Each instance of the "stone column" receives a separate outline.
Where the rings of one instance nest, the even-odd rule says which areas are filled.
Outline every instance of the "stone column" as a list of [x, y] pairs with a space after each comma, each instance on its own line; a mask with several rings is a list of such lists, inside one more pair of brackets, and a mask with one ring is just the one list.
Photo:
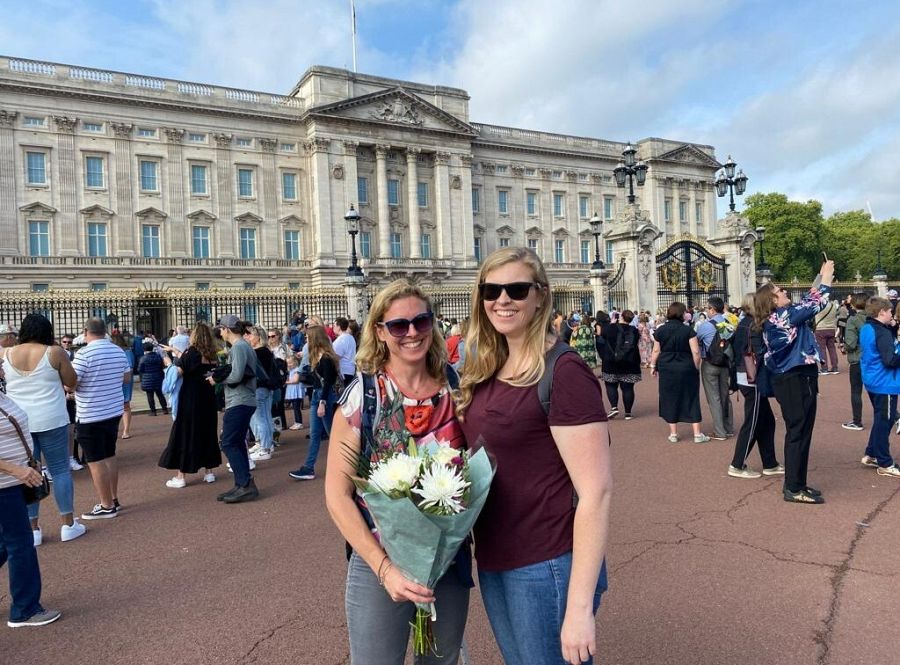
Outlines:
[[592, 291], [593, 303], [593, 308], [594, 312], [607, 309], [605, 297], [606, 289], [606, 285], [608, 277], [608, 268], [601, 271], [597, 271], [591, 270], [589, 279]]
[[329, 153], [330, 139], [324, 138], [315, 138], [308, 142], [306, 147], [310, 155], [310, 170], [312, 178], [312, 196], [314, 215], [314, 236], [317, 246], [314, 251], [320, 263], [324, 261], [331, 265], [335, 264], [333, 237], [334, 229], [334, 218], [331, 203], [331, 193], [329, 161]]
[[367, 313], [366, 302], [366, 293], [367, 283], [364, 278], [361, 279], [348, 277], [343, 284], [348, 307], [347, 312], [349, 317], [355, 319], [361, 326], [365, 321]]
[[461, 252], [466, 267], [474, 267], [474, 215], [472, 207], [472, 155], [461, 155], [461, 180], [462, 200], [461, 241], [463, 245]]
[[136, 189], [133, 175], [131, 139], [134, 125], [123, 123], [109, 123], [115, 135], [114, 159], [115, 163], [115, 203], [114, 208], [116, 212], [115, 222], [117, 230], [117, 256], [132, 257], [136, 255], [137, 231], [135, 227], [134, 208], [135, 193]]
[[0, 110], [0, 194], [0, 255], [15, 255], [19, 253], [19, 240], [20, 234], [16, 203], [16, 170], [15, 161], [14, 126], [18, 113]]
[[417, 191], [418, 182], [417, 165], [418, 156], [421, 152], [420, 148], [411, 146], [406, 148], [407, 164], [408, 198], [409, 220], [409, 258], [417, 259], [421, 257], [421, 232]]
[[276, 140], [269, 138], [258, 138], [258, 144], [262, 152], [262, 156], [259, 183], [261, 203], [261, 211], [263, 219], [261, 232], [262, 236], [262, 251], [260, 255], [264, 258], [280, 258], [281, 254], [280, 248], [279, 225], [277, 219], [277, 193], [279, 173], [276, 168], [275, 161]]
[[376, 158], [377, 202], [378, 224], [378, 237], [379, 241], [378, 258], [390, 258], [390, 211], [388, 203], [388, 191], [386, 161], [390, 146], [383, 144], [377, 144], [375, 148]]
[[58, 187], [60, 206], [59, 245], [61, 249], [60, 254], [64, 256], [74, 256], [78, 254], [78, 241], [81, 235], [78, 228], [77, 211], [77, 193], [79, 189], [76, 174], [76, 156], [74, 142], [74, 130], [78, 119], [61, 116], [54, 116], [58, 137]]
[[167, 141], [167, 148], [168, 216], [166, 220], [168, 227], [167, 239], [169, 244], [169, 252], [162, 250], [162, 256], [170, 255], [176, 258], [187, 256], [188, 239], [185, 212], [183, 148], [182, 146], [185, 130], [177, 128], [164, 128]]
[[[354, 141], [344, 141], [343, 143], [345, 158], [344, 162], [345, 182], [345, 190], [342, 205], [342, 209], [341, 218], [352, 203], [358, 212], [360, 207], [358, 199], [358, 167], [357, 154], [359, 143]], [[342, 233], [338, 234], [344, 238], [344, 257], [349, 265], [350, 254], [349, 235], [346, 231], [346, 227], [342, 227]], [[340, 223], [336, 219], [336, 223]]]
[[696, 196], [697, 188], [701, 184], [698, 182], [689, 182], [689, 193], [688, 212], [690, 234], [696, 237], [699, 236], [699, 232], [696, 211]]
[[[214, 133], [213, 137], [216, 143], [217, 194], [219, 204], [218, 209], [219, 224], [216, 235], [218, 256], [222, 258], [235, 258], [234, 188], [235, 186], [231, 161], [231, 148], [233, 135], [223, 133]], [[211, 258], [213, 252], [211, 247]]]
[[449, 161], [451, 156], [449, 152], [437, 151], [435, 155], [435, 203], [437, 238], [437, 258], [447, 258], [452, 256], [452, 222], [450, 211]]

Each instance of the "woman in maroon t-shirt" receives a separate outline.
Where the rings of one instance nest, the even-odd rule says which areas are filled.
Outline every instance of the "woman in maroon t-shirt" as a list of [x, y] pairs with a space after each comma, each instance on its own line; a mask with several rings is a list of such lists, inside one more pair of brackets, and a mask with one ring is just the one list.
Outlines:
[[480, 439], [498, 466], [486, 504], [475, 527], [475, 547], [481, 592], [494, 633], [506, 665], [592, 662], [595, 646], [595, 613], [606, 585], [605, 556], [612, 482], [606, 421], [599, 382], [578, 354], [566, 353], [556, 362], [549, 415], [543, 411], [536, 388], [545, 368], [544, 354], [557, 340], [551, 325], [552, 298], [545, 269], [534, 252], [523, 248], [502, 248], [488, 257], [479, 271], [466, 347], [478, 350], [466, 360], [457, 410], [469, 445]]

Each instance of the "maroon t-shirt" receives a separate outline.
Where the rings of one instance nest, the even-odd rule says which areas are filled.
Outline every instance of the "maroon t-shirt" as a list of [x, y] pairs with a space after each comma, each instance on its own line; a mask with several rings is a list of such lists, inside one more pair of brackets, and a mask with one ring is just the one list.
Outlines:
[[[574, 490], [571, 480], [551, 434], [550, 426], [569, 426], [607, 421], [598, 380], [578, 354], [568, 353], [560, 357], [555, 366], [549, 418], [544, 412], [539, 400], [537, 385], [516, 388], [494, 378], [477, 387], [462, 426], [469, 445], [474, 447], [481, 436], [488, 453], [496, 460], [497, 470], [484, 508], [475, 526], [475, 555], [480, 569], [490, 571], [508, 570], [550, 559], [571, 551], [573, 546]], [[597, 440], [596, 445], [607, 445], [606, 441]]]

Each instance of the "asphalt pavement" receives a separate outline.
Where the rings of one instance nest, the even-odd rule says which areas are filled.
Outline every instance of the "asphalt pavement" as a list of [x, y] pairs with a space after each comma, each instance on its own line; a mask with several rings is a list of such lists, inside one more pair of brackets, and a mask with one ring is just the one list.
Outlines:
[[[820, 506], [788, 504], [781, 499], [781, 478], [737, 479], [726, 476], [735, 441], [669, 444], [666, 425], [658, 418], [655, 380], [647, 374], [638, 387], [634, 421], [612, 421], [615, 488], [608, 558], [611, 585], [598, 616], [598, 664], [755, 665], [890, 665], [900, 662], [893, 638], [900, 614], [897, 586], [900, 573], [900, 480], [879, 477], [859, 464], [869, 432], [845, 432], [839, 425], [850, 418], [847, 372], [823, 378], [811, 457], [810, 484], [824, 491], [827, 502]], [[341, 665], [349, 662], [343, 599], [345, 564], [343, 542], [326, 513], [323, 496], [324, 446], [316, 481], [297, 482], [286, 475], [305, 458], [306, 430], [284, 432], [278, 453], [255, 472], [261, 500], [234, 506], [214, 501], [231, 482], [223, 466], [211, 486], [194, 477], [184, 489], [168, 489], [163, 483], [173, 474], [156, 466], [172, 421], [166, 416], [135, 415], [132, 438], [120, 443], [122, 513], [116, 519], [90, 522], [84, 538], [59, 543], [59, 523], [52, 497], [42, 504], [43, 545], [39, 549], [46, 606], [63, 610], [63, 619], [42, 629], [0, 629], [0, 664], [246, 664]], [[471, 665], [501, 664], [477, 591], [473, 592], [466, 639]], [[87, 511], [96, 502], [86, 470], [75, 473], [76, 511]], [[0, 613], [8, 612], [9, 598], [5, 582], [0, 590]], [[733, 397], [739, 425], [744, 405]], [[779, 459], [784, 427], [778, 418]], [[755, 450], [750, 465], [761, 466]], [[867, 403], [864, 424], [872, 422]]]

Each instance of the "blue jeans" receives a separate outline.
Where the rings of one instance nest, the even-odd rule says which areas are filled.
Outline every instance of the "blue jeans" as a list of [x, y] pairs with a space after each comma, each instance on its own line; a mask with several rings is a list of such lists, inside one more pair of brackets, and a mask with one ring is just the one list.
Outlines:
[[[310, 428], [310, 444], [307, 457], [303, 466], [310, 469], [314, 469], [323, 435], [329, 436], [330, 432], [336, 395], [333, 390], [329, 390], [324, 396], [321, 389], [313, 390], [310, 405], [310, 413], [311, 417]], [[325, 404], [325, 416], [320, 418], [317, 414], [319, 403], [324, 400]]]
[[[74, 492], [68, 452], [68, 424], [58, 428], [42, 432], [32, 432], [33, 450], [34, 457], [39, 460], [43, 457], [46, 465], [53, 479], [52, 485], [54, 498], [61, 515], [73, 514], [73, 498]], [[28, 517], [34, 519], [38, 518], [40, 502], [28, 506]]]
[[12, 487], [0, 489], [0, 567], [9, 562], [9, 583], [11, 602], [9, 617], [10, 621], [23, 621], [44, 610], [40, 603], [41, 581], [39, 566], [21, 485]]
[[893, 423], [897, 420], [898, 404], [898, 395], [868, 393], [873, 407], [874, 416], [867, 447], [865, 453], [868, 456], [876, 458], [880, 467], [889, 467], [894, 463], [890, 453], [889, 440]]
[[[537, 662], [543, 665], [564, 664], [560, 636], [566, 609], [569, 580], [571, 575], [572, 553], [570, 552], [553, 559], [501, 572], [479, 571], [479, 584], [485, 608], [494, 634], [506, 665], [526, 665]], [[604, 561], [594, 595], [593, 608], [595, 614], [599, 607], [602, 593], [607, 589], [606, 565]]]
[[[410, 637], [410, 624], [414, 619], [416, 607], [412, 602], [395, 603], [388, 595], [369, 566], [354, 551], [349, 561], [346, 585], [345, 604], [350, 645], [350, 665], [403, 665]], [[436, 651], [440, 656], [417, 657], [416, 665], [457, 665], [467, 619], [470, 589], [460, 581], [452, 567], [434, 587], [437, 621], [432, 624]]]
[[223, 416], [223, 430], [221, 448], [231, 466], [234, 476], [236, 486], [244, 487], [252, 480], [249, 467], [249, 459], [246, 444], [246, 437], [250, 422], [256, 407], [248, 405], [237, 405], [226, 409]]
[[250, 425], [256, 440], [260, 447], [267, 450], [271, 450], [273, 446], [273, 427], [271, 411], [272, 405], [272, 391], [267, 388], [257, 388], [256, 393], [257, 407], [252, 416]]

